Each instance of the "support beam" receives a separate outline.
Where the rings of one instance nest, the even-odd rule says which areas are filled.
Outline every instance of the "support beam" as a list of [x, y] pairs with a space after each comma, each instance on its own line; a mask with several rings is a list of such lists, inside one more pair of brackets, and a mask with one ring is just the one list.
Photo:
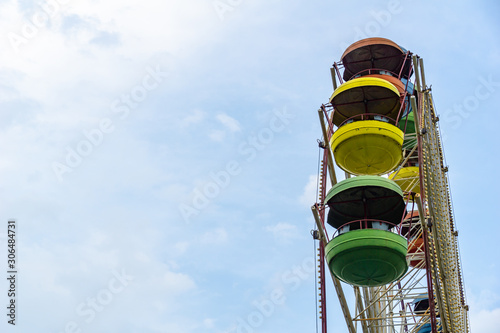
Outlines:
[[363, 312], [364, 307], [360, 289], [357, 285], [353, 287], [354, 291], [356, 300], [356, 305], [359, 312], [359, 314], [361, 321], [362, 329], [363, 333], [369, 333], [368, 326], [366, 320], [366, 315], [364, 311]]
[[332, 80], [334, 91], [337, 89], [336, 72], [335, 68], [331, 67], [333, 68], [330, 68], [330, 69]]
[[426, 83], [424, 70], [423, 59], [421, 58], [419, 58], [420, 71], [422, 83], [422, 87], [424, 91], [425, 90], [427, 89]]
[[[416, 89], [419, 94], [422, 90], [421, 91], [420, 77], [418, 65], [418, 58], [415, 54], [412, 58], [413, 62], [413, 66], [415, 74], [416, 79], [415, 83], [416, 85]], [[414, 108], [413, 110], [415, 110]]]
[[[328, 269], [331, 275], [334, 286], [337, 293], [347, 326], [348, 326], [349, 333], [356, 333], [356, 331], [345, 296], [341, 283], [333, 274], [330, 269]], [[311, 207], [319, 233], [320, 240], [325, 247], [328, 243], [328, 239], [319, 215], [318, 209], [316, 205]]]
[[318, 112], [319, 117], [322, 131], [324, 140], [325, 148], [327, 151], [327, 160], [328, 170], [330, 178], [332, 185], [336, 184], [337, 180], [333, 162], [333, 158], [330, 145], [329, 142], [329, 138], [328, 133], [324, 119], [323, 113], [323, 109], [319, 109]]

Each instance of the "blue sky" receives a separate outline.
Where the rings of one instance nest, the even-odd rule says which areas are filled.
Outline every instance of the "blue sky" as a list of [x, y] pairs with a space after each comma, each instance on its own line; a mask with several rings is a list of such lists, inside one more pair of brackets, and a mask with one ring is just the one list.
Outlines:
[[[44, 332], [235, 332], [253, 319], [256, 332], [313, 332], [315, 328], [314, 244], [309, 232], [314, 227], [310, 207], [314, 203], [318, 150], [316, 141], [321, 135], [316, 109], [333, 93], [329, 70], [347, 45], [361, 38], [376, 36], [389, 38], [422, 57], [441, 122], [453, 198], [473, 332], [495, 333], [500, 324], [500, 269], [497, 262], [499, 225], [494, 217], [498, 196], [497, 102], [500, 95], [499, 3], [495, 1], [417, 1], [358, 1], [342, 2], [262, 0], [180, 1], [18, 1], [0, 0], [0, 135], [1, 169], [0, 243], [4, 245], [7, 219], [18, 220], [19, 277], [18, 330]], [[328, 309], [331, 332], [347, 332], [332, 287], [328, 292]], [[3, 318], [2, 330], [13, 331]]]

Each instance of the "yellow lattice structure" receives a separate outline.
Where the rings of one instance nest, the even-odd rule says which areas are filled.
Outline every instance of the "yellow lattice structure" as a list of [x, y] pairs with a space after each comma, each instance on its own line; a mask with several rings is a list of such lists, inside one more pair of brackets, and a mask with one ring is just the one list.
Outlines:
[[423, 198], [429, 212], [428, 227], [432, 231], [428, 233], [429, 253], [434, 291], [444, 332], [468, 332], [468, 317], [464, 294], [457, 240], [458, 233], [455, 229], [447, 173], [448, 169], [444, 161], [438, 123], [439, 119], [436, 114], [430, 89], [426, 87], [422, 61], [421, 59], [414, 58], [414, 63], [417, 70], [417, 81], [419, 93], [419, 129], [421, 172], [422, 179], [425, 191]]

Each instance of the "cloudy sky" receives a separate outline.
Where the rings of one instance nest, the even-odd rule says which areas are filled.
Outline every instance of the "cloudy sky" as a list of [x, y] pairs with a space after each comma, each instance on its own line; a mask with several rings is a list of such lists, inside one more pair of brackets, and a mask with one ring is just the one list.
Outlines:
[[[333, 93], [329, 69], [351, 42], [374, 35], [389, 38], [424, 58], [427, 79], [432, 89], [443, 132], [472, 325], [472, 332], [495, 333], [500, 325], [499, 224], [496, 217], [498, 194], [498, 100], [500, 96], [500, 4], [496, 1], [352, 1], [338, 2], [283, 0], [168, 0], [164, 1], [104, 0], [1, 0], [0, 5], [0, 196], [0, 253], [2, 270], [6, 272], [6, 234], [8, 218], [18, 220], [18, 269], [17, 328], [11, 328], [2, 312], [1, 330], [27, 332], [175, 332], [268, 332], [315, 332], [314, 244], [309, 232], [314, 227], [310, 206], [314, 202], [318, 152], [316, 140], [321, 136], [316, 110]], [[330, 287], [328, 308], [331, 331], [346, 332], [334, 292]], [[2, 304], [8, 304], [6, 280], [0, 290]]]

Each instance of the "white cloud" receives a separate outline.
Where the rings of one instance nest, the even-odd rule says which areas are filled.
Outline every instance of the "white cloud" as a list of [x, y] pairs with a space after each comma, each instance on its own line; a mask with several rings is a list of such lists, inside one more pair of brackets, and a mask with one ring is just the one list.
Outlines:
[[279, 240], [284, 241], [286, 241], [285, 242], [298, 237], [299, 233], [297, 227], [293, 225], [286, 223], [281, 222], [277, 224], [271, 226], [267, 226], [266, 225], [265, 230], [273, 234], [273, 236]]
[[471, 332], [492, 333], [498, 333], [500, 325], [500, 308], [496, 308], [492, 310], [483, 310], [476, 312], [471, 309], [470, 317], [471, 323]]
[[208, 135], [210, 139], [216, 142], [222, 142], [226, 137], [228, 131], [232, 133], [242, 131], [239, 122], [235, 119], [223, 113], [221, 113], [216, 116], [217, 121], [223, 125], [225, 129], [217, 129], [211, 130]]
[[186, 253], [186, 252], [189, 248], [190, 247], [190, 243], [186, 241], [182, 241], [174, 244], [174, 248], [177, 253], [178, 254], [182, 254]]
[[226, 132], [222, 130], [214, 130], [209, 133], [209, 138], [214, 141], [218, 142], [222, 142], [226, 136]]
[[500, 309], [498, 306], [500, 300], [500, 296], [496, 290], [491, 288], [495, 285], [494, 284], [489, 286], [485, 286], [480, 290], [475, 290], [470, 288], [466, 288], [467, 300], [470, 310], [469, 312], [471, 324], [471, 332], [477, 332], [494, 333], [498, 332], [498, 327], [500, 327]]
[[155, 287], [155, 289], [161, 292], [168, 292], [168, 294], [180, 294], [195, 288], [196, 286], [192, 278], [186, 274], [173, 272], [169, 271], [166, 271], [161, 275], [153, 278], [149, 280], [150, 285]]
[[201, 122], [205, 119], [206, 114], [203, 110], [196, 109], [191, 112], [191, 113], [181, 120], [181, 126], [186, 127], [187, 127], [193, 124], [197, 124]]
[[215, 320], [212, 318], [207, 318], [203, 320], [203, 324], [205, 328], [209, 329], [213, 329], [215, 326]]
[[305, 206], [308, 207], [312, 206], [316, 201], [317, 189], [318, 184], [317, 183], [317, 175], [310, 175], [307, 183], [304, 188], [302, 195], [299, 198], [299, 202]]
[[215, 245], [219, 244], [224, 243], [228, 240], [228, 235], [225, 229], [223, 228], [217, 228], [217, 229], [209, 231], [200, 236], [200, 243], [207, 245]]
[[241, 131], [240, 123], [235, 119], [223, 113], [221, 113], [216, 116], [217, 120], [221, 123], [228, 129], [232, 132], [236, 132]]
[[[69, 130], [74, 127], [81, 128], [84, 123], [96, 124], [104, 114], [109, 114], [111, 103], [143, 80], [146, 67], [159, 65], [163, 71], [168, 71], [173, 59], [176, 63], [176, 70], [180, 69], [179, 62], [196, 49], [216, 36], [212, 31], [219, 29], [217, 17], [210, 3], [202, 1], [188, 2], [178, 0], [156, 3], [138, 2], [134, 0], [119, 1], [94, 1], [90, 3], [70, 3], [58, 6], [48, 23], [37, 29], [33, 36], [24, 40], [17, 53], [7, 38], [0, 39], [0, 46], [5, 51], [0, 54], [1, 70], [9, 74], [9, 100], [16, 98], [30, 101], [37, 106], [34, 117], [38, 123], [55, 125], [59, 129]], [[0, 4], [0, 29], [6, 37], [8, 32], [23, 35], [23, 27], [30, 23], [33, 13], [27, 14], [14, 1]], [[93, 43], [101, 39], [103, 35], [115, 36], [104, 43]], [[202, 114], [195, 111], [194, 117], [186, 120], [197, 122]], [[44, 13], [36, 4], [32, 9], [36, 12]], [[5, 95], [5, 91], [0, 90], [0, 95]], [[139, 24], [135, 22], [148, 22], [148, 24]]]

